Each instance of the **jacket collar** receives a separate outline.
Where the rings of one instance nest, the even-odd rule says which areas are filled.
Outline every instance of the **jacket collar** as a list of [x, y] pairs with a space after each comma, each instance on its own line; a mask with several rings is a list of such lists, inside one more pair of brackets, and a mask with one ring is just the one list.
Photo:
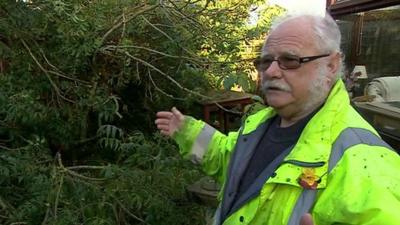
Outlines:
[[[326, 185], [328, 169], [328, 163], [331, 151], [332, 145], [340, 132], [335, 126], [344, 117], [339, 115], [348, 110], [349, 100], [348, 94], [342, 81], [338, 80], [332, 89], [324, 105], [314, 116], [305, 127], [298, 141], [293, 149], [285, 159], [286, 164], [283, 164], [277, 171], [277, 173], [286, 174], [286, 178], [280, 177], [270, 180], [271, 182], [292, 184], [293, 185], [299, 186], [298, 180], [306, 170], [312, 168], [312, 173], [319, 179], [318, 188], [324, 188]], [[297, 167], [301, 169], [296, 172], [291, 168]], [[320, 166], [315, 167], [312, 165], [317, 165], [320, 162]]]
[[[344, 113], [348, 109], [349, 103], [349, 98], [343, 82], [339, 79], [333, 87], [324, 104], [318, 112], [311, 119], [304, 129], [298, 141], [290, 153], [285, 159], [285, 163], [277, 170], [278, 173], [285, 174], [285, 176], [278, 176], [275, 178], [271, 178], [268, 182], [284, 183], [291, 184], [298, 186], [297, 179], [301, 174], [301, 170], [297, 170], [298, 172], [293, 172], [293, 166], [303, 168], [307, 167], [308, 164], [312, 167], [319, 164], [323, 164], [323, 166], [316, 167], [314, 170], [316, 176], [322, 178], [321, 182], [319, 183], [318, 188], [323, 188], [326, 184], [326, 176], [328, 169], [328, 162], [331, 150], [332, 144], [335, 140], [339, 132], [334, 127], [337, 121], [341, 119], [340, 114]], [[276, 111], [273, 108], [269, 107], [253, 115], [248, 118], [245, 123], [242, 134], [245, 135], [254, 131], [259, 125], [275, 115], [276, 115]], [[299, 165], [293, 165], [293, 162], [297, 162]]]

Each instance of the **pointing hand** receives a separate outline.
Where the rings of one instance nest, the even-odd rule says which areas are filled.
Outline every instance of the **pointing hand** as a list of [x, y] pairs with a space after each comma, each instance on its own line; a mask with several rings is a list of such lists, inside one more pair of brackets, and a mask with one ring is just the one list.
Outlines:
[[182, 125], [183, 125], [184, 119], [184, 115], [178, 110], [174, 107], [169, 111], [161, 111], [156, 114], [157, 118], [155, 121], [155, 123], [162, 134], [166, 135], [170, 137], [178, 130], [179, 130]]

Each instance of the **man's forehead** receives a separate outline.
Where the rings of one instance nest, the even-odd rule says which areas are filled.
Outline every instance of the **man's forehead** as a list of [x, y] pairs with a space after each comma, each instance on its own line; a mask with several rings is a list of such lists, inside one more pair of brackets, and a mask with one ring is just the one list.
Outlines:
[[276, 28], [269, 34], [264, 45], [262, 49], [262, 55], [271, 54], [275, 55], [278, 54], [283, 54], [298, 55], [308, 51], [317, 47], [312, 32], [313, 32], [308, 25], [304, 26], [298, 27], [295, 22], [289, 22], [281, 25]]
[[266, 42], [262, 49], [261, 54], [262, 56], [267, 55], [279, 56], [280, 55], [301, 55], [305, 49], [306, 46], [305, 46], [300, 43], [290, 43], [292, 44], [278, 43], [271, 44], [267, 42]]
[[266, 47], [262, 49], [261, 56], [270, 55], [276, 56], [285, 55], [301, 55], [301, 51], [300, 50], [288, 49], [283, 48], [275, 50], [271, 50], [267, 48], [269, 47]]

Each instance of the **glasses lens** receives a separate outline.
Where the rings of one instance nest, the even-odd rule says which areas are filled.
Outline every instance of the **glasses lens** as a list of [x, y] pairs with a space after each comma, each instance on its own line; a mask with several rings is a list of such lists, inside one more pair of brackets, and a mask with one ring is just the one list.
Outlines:
[[277, 58], [279, 59], [278, 60], [279, 64], [282, 69], [295, 69], [300, 67], [300, 61], [299, 57], [295, 56], [281, 56]]
[[264, 71], [269, 68], [269, 67], [274, 60], [275, 59], [271, 56], [265, 56], [263, 57], [259, 59], [258, 58], [258, 62], [257, 66], [255, 61], [255, 64], [258, 71]]

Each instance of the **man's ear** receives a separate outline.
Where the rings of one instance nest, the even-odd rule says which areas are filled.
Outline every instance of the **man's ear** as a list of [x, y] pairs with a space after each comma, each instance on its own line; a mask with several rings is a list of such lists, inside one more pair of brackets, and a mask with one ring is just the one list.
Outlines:
[[331, 80], [335, 80], [335, 77], [339, 71], [340, 67], [341, 57], [341, 53], [337, 52], [333, 54], [329, 57], [328, 65], [327, 63], [328, 72], [328, 76]]

